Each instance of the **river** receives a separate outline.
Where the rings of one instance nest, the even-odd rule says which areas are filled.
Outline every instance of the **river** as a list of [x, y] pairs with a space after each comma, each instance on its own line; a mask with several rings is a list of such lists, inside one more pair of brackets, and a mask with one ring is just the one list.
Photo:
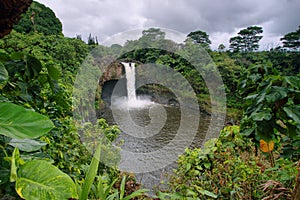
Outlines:
[[[113, 112], [110, 108], [105, 109], [102, 117], [105, 118], [110, 125], [118, 125], [122, 131], [117, 140], [117, 144], [122, 140], [122, 159], [120, 165], [121, 170], [131, 169], [135, 174], [137, 179], [143, 186], [143, 187], [151, 190], [153, 195], [154, 187], [157, 187], [164, 178], [166, 173], [171, 173], [173, 168], [177, 166], [173, 156], [171, 162], [165, 162], [167, 159], [160, 155], [160, 150], [169, 144], [173, 142], [174, 138], [178, 135], [180, 127], [180, 123], [185, 123], [181, 120], [183, 110], [176, 106], [154, 104], [153, 105], [130, 109], [129, 111], [121, 107], [119, 108], [114, 108]], [[189, 110], [187, 123], [193, 124], [196, 129], [195, 137], [191, 138], [194, 135], [185, 137], [178, 137], [180, 141], [176, 143], [179, 144], [180, 148], [170, 148], [167, 153], [169, 155], [175, 154], [177, 159], [180, 154], [184, 153], [184, 149], [188, 147], [200, 147], [209, 127], [211, 118], [208, 114], [196, 113], [192, 110]], [[159, 129], [148, 135], [143, 128], [155, 123], [152, 121], [155, 120]], [[133, 162], [136, 155], [144, 155], [137, 163]], [[159, 152], [151, 156], [146, 156], [152, 152]], [[186, 146], [181, 146], [187, 144], [186, 140], [190, 140], [190, 144]], [[190, 124], [183, 127], [188, 131]], [[134, 124], [142, 128], [141, 129], [136, 129], [133, 124]], [[153, 165], [158, 169], [153, 171]], [[193, 120], [200, 122], [196, 125]], [[156, 166], [154, 165], [160, 162], [160, 165]], [[130, 117], [130, 124], [128, 121], [128, 117]], [[163, 184], [159, 187], [165, 187]], [[195, 117], [199, 118], [197, 121]], [[164, 160], [159, 160], [161, 158]]]

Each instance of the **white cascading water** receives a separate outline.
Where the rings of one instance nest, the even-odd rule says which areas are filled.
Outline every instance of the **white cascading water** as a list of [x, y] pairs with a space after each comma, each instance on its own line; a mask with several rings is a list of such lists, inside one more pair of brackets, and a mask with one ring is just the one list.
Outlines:
[[136, 92], [136, 87], [135, 89], [136, 82], [135, 63], [130, 63], [132, 62], [126, 63], [128, 62], [122, 62], [125, 68], [126, 77], [127, 87], [127, 100], [128, 101], [124, 102], [124, 99], [120, 98], [121, 99], [114, 99], [114, 101], [112, 103], [118, 107], [127, 108], [141, 108], [155, 104], [155, 103], [150, 100], [150, 97], [143, 96], [141, 97], [137, 97]]
[[126, 76], [127, 84], [127, 93], [128, 103], [130, 104], [136, 102], [137, 99], [136, 98], [135, 80], [135, 63], [128, 63], [122, 62], [122, 63], [125, 67]]

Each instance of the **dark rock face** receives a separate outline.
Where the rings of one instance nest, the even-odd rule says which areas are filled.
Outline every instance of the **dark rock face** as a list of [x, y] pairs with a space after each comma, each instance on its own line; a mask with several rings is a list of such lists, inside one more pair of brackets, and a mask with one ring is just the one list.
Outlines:
[[125, 77], [125, 71], [124, 67], [121, 63], [117, 62], [113, 62], [115, 63], [110, 64], [105, 70], [102, 75], [99, 82], [99, 85], [103, 87], [104, 83], [111, 80], [116, 80]]
[[21, 17], [21, 14], [25, 12], [28, 8], [32, 2], [32, 0], [1, 0], [0, 3], [0, 38], [4, 37], [5, 35], [9, 34], [13, 27], [13, 25], [19, 21]]
[[102, 90], [101, 97], [103, 101], [104, 101], [106, 105], [110, 105], [112, 95], [118, 97], [127, 96], [126, 79], [127, 78], [122, 78], [118, 80], [116, 79], [110, 80], [105, 82], [102, 88]]
[[178, 101], [175, 94], [173, 92], [166, 88], [165, 87], [154, 84], [148, 84], [150, 85], [145, 85], [137, 89], [137, 95], [146, 96], [147, 96], [151, 97], [151, 101], [161, 104], [177, 106], [179, 105]]
[[105, 107], [105, 105], [110, 105], [111, 101], [111, 97], [113, 93], [116, 96], [127, 96], [126, 82], [126, 78], [124, 66], [119, 62], [113, 62], [111, 63], [109, 59], [107, 62], [103, 62], [103, 59], [102, 61], [97, 63], [98, 64], [101, 71], [103, 72], [101, 77], [99, 81], [99, 93], [101, 97], [103, 105], [99, 106], [101, 107]]

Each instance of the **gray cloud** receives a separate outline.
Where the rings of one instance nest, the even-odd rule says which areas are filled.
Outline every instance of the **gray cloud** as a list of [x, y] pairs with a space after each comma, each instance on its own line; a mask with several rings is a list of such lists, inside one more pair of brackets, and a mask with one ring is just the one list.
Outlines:
[[278, 43], [280, 37], [289, 32], [296, 30], [300, 24], [300, 15], [298, 14], [300, 9], [300, 1], [296, 0], [282, 0], [278, 1], [270, 0], [169, 0], [88, 0], [84, 1], [74, 0], [60, 0], [56, 1], [50, 0], [37, 0], [52, 8], [63, 24], [64, 34], [69, 37], [73, 37], [77, 34], [81, 34], [85, 39], [90, 32], [101, 40], [111, 35], [131, 29], [147, 27], [162, 27], [172, 29], [187, 34], [192, 31], [199, 30], [204, 30], [211, 36], [213, 48], [217, 48], [218, 44], [223, 43], [228, 45], [229, 38], [235, 35], [241, 29], [253, 25], [259, 25], [264, 27], [264, 38], [262, 43], [274, 43]]

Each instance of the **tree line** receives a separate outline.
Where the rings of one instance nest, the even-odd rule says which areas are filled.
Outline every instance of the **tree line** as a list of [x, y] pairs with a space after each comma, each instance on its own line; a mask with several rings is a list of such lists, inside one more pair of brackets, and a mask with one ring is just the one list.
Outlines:
[[[29, 9], [23, 15], [21, 20], [14, 26], [14, 30], [20, 33], [27, 33], [36, 32], [41, 33], [45, 35], [49, 35], [62, 34], [62, 25], [59, 19], [55, 15], [53, 11], [49, 8], [37, 2], [33, 2]], [[246, 28], [239, 31], [236, 36], [229, 38], [229, 50], [233, 52], [251, 52], [259, 50], [259, 43], [262, 38], [263, 30], [262, 26], [250, 26]], [[300, 47], [300, 25], [297, 30], [286, 34], [280, 39], [283, 45], [275, 48], [278, 50], [299, 51]], [[185, 42], [190, 41], [195, 44], [201, 44], [204, 48], [209, 49], [212, 42], [209, 38], [209, 36], [206, 32], [201, 30], [197, 30], [189, 33]], [[97, 45], [99, 44], [97, 36], [94, 36], [90, 33], [87, 39], [87, 45]], [[145, 34], [149, 35], [151, 34], [157, 36], [165, 36], [158, 33], [160, 30], [154, 28], [146, 30]], [[224, 51], [226, 48], [224, 44], [220, 44], [218, 47], [218, 51]], [[76, 35], [76, 38], [82, 40], [81, 35]]]
[[[230, 38], [229, 41], [230, 45], [229, 50], [233, 52], [251, 52], [259, 50], [259, 43], [262, 38], [263, 28], [259, 26], [250, 26], [246, 28], [239, 31], [236, 36]], [[276, 50], [299, 51], [300, 45], [300, 25], [297, 30], [286, 34], [279, 40], [283, 43], [283, 47], [277, 47]], [[198, 30], [199, 31], [192, 32], [187, 35], [187, 39], [197, 44], [201, 44], [205, 48], [209, 48], [211, 41], [208, 34], [204, 31]], [[224, 51], [226, 47], [223, 43], [218, 46], [218, 51]]]
[[[236, 52], [251, 52], [259, 50], [259, 43], [263, 36], [262, 37], [263, 32], [263, 28], [259, 26], [250, 26], [246, 28], [239, 31], [236, 36], [229, 38], [229, 51]], [[300, 25], [297, 30], [286, 34], [280, 39], [283, 45], [270, 50], [295, 51], [299, 51], [300, 47]], [[209, 36], [205, 31], [199, 30], [188, 33], [185, 43], [189, 41], [195, 44], [200, 44], [204, 49], [210, 49], [210, 45], [212, 44], [211, 39], [210, 41]], [[97, 36], [95, 37], [90, 33], [88, 37], [87, 44], [90, 45], [97, 45], [99, 44]], [[160, 35], [159, 30], [154, 28], [149, 29], [144, 31], [148, 32], [147, 34]], [[223, 43], [218, 46], [218, 51], [225, 51], [226, 47]], [[77, 39], [82, 39], [81, 35], [76, 35]]]

